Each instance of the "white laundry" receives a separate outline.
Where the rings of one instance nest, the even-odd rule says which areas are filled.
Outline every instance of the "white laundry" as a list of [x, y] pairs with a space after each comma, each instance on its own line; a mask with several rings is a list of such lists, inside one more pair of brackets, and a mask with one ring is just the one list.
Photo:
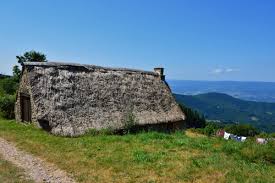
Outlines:
[[224, 139], [228, 140], [230, 136], [230, 133], [224, 132]]
[[243, 137], [242, 135], [241, 140], [241, 142], [244, 142], [245, 141], [247, 137]]

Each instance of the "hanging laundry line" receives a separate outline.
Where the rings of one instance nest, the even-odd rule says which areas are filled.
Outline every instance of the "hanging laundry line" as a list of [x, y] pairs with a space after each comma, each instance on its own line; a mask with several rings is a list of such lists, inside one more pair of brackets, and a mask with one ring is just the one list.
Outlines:
[[[222, 129], [221, 129], [216, 132], [216, 136], [221, 137], [222, 137], [226, 140], [230, 140], [228, 139], [234, 140], [238, 142], [245, 142], [247, 139], [248, 138], [244, 136], [240, 136], [229, 133]], [[261, 144], [266, 144], [270, 141], [275, 141], [275, 138], [256, 138], [256, 143]]]

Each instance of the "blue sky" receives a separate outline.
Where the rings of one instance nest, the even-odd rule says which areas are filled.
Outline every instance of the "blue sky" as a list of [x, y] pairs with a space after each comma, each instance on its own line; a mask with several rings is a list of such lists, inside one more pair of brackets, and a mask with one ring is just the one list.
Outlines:
[[123, 67], [151, 70], [157, 66], [165, 67], [166, 74], [168, 79], [207, 80], [222, 80], [275, 81], [275, 1], [271, 0], [178, 0], [100, 0], [96, 1], [88, 0], [46, 0], [42, 1], [34, 0], [11, 0], [0, 2], [0, 72], [10, 74], [12, 65], [16, 64], [15, 56], [33, 49], [45, 53], [48, 59], [54, 61], [73, 62], [106, 66]]

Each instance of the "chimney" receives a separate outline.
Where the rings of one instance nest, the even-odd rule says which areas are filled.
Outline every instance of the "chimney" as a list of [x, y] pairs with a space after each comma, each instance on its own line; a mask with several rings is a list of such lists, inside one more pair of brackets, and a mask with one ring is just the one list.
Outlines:
[[165, 68], [154, 68], [154, 72], [158, 74], [160, 79], [164, 81], [165, 80], [164, 69]]

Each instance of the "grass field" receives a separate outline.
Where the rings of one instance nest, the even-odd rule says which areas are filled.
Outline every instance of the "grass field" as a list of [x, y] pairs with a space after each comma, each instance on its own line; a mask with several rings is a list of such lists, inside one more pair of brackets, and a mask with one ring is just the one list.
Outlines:
[[215, 138], [194, 135], [182, 132], [178, 132], [173, 134], [165, 134], [153, 132], [122, 136], [114, 135], [86, 135], [81, 137], [75, 138], [56, 137], [32, 126], [19, 124], [13, 121], [0, 120], [0, 136], [16, 144], [17, 147], [33, 154], [55, 164], [73, 175], [77, 181], [82, 182], [191, 182], [275, 182], [275, 142], [264, 145], [255, 144], [253, 140], [242, 143]]
[[0, 155], [0, 182], [3, 183], [29, 183], [33, 181], [31, 181], [26, 179], [24, 174], [22, 170], [16, 167], [12, 164], [2, 159]]

